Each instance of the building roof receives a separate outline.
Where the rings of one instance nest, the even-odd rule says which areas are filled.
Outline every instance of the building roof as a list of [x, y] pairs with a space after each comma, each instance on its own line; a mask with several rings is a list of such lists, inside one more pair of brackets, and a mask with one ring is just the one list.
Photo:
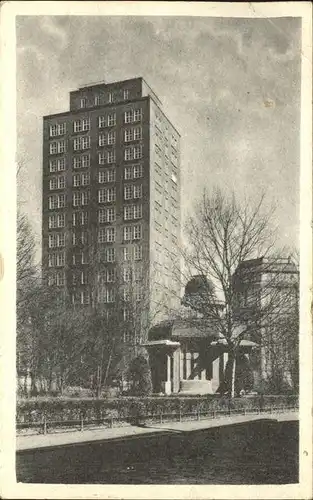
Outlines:
[[216, 338], [220, 337], [216, 324], [212, 321], [197, 318], [187, 319], [180, 320], [182, 319], [169, 320], [163, 321], [152, 327], [149, 332], [149, 340], [171, 339], [192, 338], [206, 338], [211, 337]]
[[271, 258], [261, 257], [259, 258], [242, 261], [236, 269], [235, 274], [243, 272], [274, 273], [272, 272], [287, 273], [293, 273], [297, 274], [299, 272], [296, 264], [290, 257], [286, 258]]

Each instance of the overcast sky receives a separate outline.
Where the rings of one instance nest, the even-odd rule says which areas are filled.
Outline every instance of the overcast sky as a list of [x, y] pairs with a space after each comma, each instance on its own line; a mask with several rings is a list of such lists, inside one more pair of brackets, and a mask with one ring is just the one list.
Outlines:
[[19, 194], [25, 210], [30, 216], [36, 234], [40, 240], [41, 224], [42, 116], [69, 110], [69, 91], [81, 85], [103, 80], [110, 82], [139, 76], [143, 76], [163, 102], [165, 112], [181, 134], [182, 192], [183, 216], [187, 214], [204, 187], [218, 186], [234, 189], [241, 195], [245, 192], [253, 197], [263, 190], [267, 191], [269, 200], [276, 201], [280, 243], [297, 245], [298, 229], [300, 82], [300, 20], [293, 18], [267, 19], [249, 19], [170, 17], [95, 17], [26, 16], [17, 18], [17, 120], [18, 160], [23, 166]]

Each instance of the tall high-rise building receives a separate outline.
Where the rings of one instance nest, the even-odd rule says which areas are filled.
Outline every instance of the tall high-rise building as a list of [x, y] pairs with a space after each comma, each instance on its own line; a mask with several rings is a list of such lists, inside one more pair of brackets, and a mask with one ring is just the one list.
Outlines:
[[[177, 269], [178, 254], [177, 249], [180, 243], [180, 135], [165, 114], [160, 101], [142, 77], [111, 83], [98, 83], [82, 87], [70, 93], [70, 110], [43, 117], [43, 186], [42, 259], [43, 277], [48, 285], [57, 289], [61, 299], [71, 304], [91, 306], [101, 303], [108, 312], [122, 292], [126, 306], [131, 272], [133, 289], [138, 300], [144, 295], [148, 297], [151, 316], [153, 307], [159, 311], [154, 320], [160, 319], [164, 297], [179, 297], [179, 286], [172, 278], [173, 265]], [[125, 306], [124, 314], [126, 319], [128, 314]]]

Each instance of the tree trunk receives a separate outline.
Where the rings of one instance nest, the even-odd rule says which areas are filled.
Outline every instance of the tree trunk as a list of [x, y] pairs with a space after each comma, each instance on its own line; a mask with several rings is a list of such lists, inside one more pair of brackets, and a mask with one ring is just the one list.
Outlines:
[[102, 379], [101, 367], [102, 366], [98, 365], [97, 370], [97, 387], [96, 385], [97, 398], [99, 399], [101, 395], [101, 377]]
[[112, 358], [112, 351], [111, 351], [107, 365], [104, 379], [103, 384], [105, 386], [107, 379], [108, 375], [111, 362]]
[[231, 374], [231, 398], [234, 398], [235, 396], [235, 388], [236, 370], [236, 350], [233, 354], [233, 360]]

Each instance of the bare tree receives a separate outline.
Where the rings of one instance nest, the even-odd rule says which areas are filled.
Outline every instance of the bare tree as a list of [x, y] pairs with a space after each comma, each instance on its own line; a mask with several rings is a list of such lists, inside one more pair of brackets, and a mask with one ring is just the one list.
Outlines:
[[[182, 275], [185, 283], [195, 274], [209, 279], [204, 279], [196, 294], [191, 294], [185, 303], [197, 311], [198, 315], [209, 323], [222, 343], [227, 347], [229, 355], [230, 377], [228, 382], [231, 395], [235, 396], [236, 361], [241, 340], [248, 335], [260, 340], [266, 324], [270, 324], [281, 309], [281, 302], [287, 300], [278, 292], [280, 288], [277, 284], [277, 273], [270, 273], [271, 279], [260, 287], [257, 282], [259, 275], [247, 267], [242, 269], [240, 280], [236, 279], [236, 272], [245, 261], [262, 257], [262, 273], [267, 272], [264, 268], [265, 258], [273, 253], [275, 241], [275, 229], [272, 224], [273, 208], [266, 208], [265, 198], [263, 194], [255, 202], [245, 199], [239, 202], [234, 193], [229, 196], [224, 195], [219, 189], [215, 189], [211, 195], [205, 191], [193, 214], [189, 219], [187, 226], [188, 247], [183, 249], [184, 269]], [[240, 288], [242, 281], [249, 284], [249, 299], [251, 307], [240, 307], [238, 296], [242, 296]], [[197, 327], [201, 328], [201, 323], [207, 329], [207, 322], [200, 322], [197, 317]]]

